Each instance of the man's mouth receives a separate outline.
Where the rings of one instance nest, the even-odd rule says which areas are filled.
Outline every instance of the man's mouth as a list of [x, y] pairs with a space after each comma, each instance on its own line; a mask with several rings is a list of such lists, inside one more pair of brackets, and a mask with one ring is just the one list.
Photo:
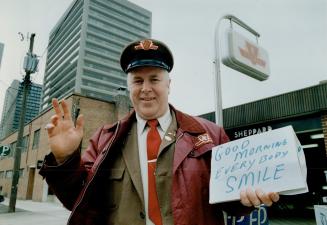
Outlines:
[[140, 99], [143, 101], [151, 101], [155, 99], [154, 97], [141, 97]]

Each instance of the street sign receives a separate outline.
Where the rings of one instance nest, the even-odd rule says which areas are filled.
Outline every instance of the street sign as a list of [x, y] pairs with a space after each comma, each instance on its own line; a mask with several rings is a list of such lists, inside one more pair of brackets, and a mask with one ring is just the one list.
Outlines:
[[0, 148], [0, 156], [6, 156], [10, 154], [10, 146], [8, 145], [1, 145]]
[[227, 30], [227, 43], [228, 48], [224, 52], [222, 59], [223, 64], [231, 68], [247, 75], [255, 79], [262, 81], [268, 79], [270, 73], [269, 60], [267, 51], [261, 47], [256, 43], [249, 40], [240, 34], [231, 29]]

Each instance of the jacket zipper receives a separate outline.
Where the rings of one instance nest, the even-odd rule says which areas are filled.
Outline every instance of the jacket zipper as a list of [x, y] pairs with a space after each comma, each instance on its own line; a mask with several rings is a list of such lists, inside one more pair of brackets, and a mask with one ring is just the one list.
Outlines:
[[[106, 157], [111, 146], [113, 142], [116, 138], [120, 124], [120, 120], [119, 122], [118, 120], [117, 127], [113, 136], [110, 143], [109, 144], [106, 150], [106, 154], [101, 160], [98, 164], [97, 168], [96, 168], [94, 173], [91, 179], [90, 180], [87, 184], [83, 191], [82, 195], [79, 199], [79, 200], [73, 210], [68, 220], [67, 224], [69, 224], [70, 220], [72, 216], [73, 215], [80, 204], [90, 184], [93, 180], [98, 170], [98, 169]], [[102, 154], [101, 152], [100, 154]]]

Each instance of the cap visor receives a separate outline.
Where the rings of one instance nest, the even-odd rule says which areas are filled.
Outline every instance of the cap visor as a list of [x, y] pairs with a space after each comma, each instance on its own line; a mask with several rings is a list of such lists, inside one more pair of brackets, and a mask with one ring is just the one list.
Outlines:
[[156, 60], [137, 60], [127, 66], [126, 72], [128, 72], [132, 70], [133, 69], [141, 67], [158, 67], [167, 70], [169, 73], [169, 66], [164, 63], [164, 62]]

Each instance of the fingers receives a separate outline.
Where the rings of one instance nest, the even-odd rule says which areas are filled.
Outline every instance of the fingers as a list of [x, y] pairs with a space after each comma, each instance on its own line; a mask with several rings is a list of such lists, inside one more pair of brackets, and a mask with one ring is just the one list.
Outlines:
[[259, 188], [255, 190], [257, 196], [263, 204], [267, 206], [271, 206], [273, 202], [268, 194], [265, 194], [262, 189]]
[[53, 133], [54, 128], [58, 125], [58, 122], [59, 118], [57, 114], [53, 115], [50, 119], [50, 123], [48, 123], [45, 127], [46, 131], [47, 130], [49, 138], [50, 137], [51, 137]]
[[270, 198], [274, 203], [278, 202], [280, 197], [279, 194], [280, 193], [275, 192], [272, 192], [268, 193], [268, 194]]
[[273, 203], [278, 202], [279, 198], [279, 194], [276, 192], [272, 192], [266, 193], [261, 189], [259, 188], [255, 190], [256, 194], [260, 200], [262, 204], [266, 205], [267, 206], [271, 206]]
[[[60, 119], [63, 115], [63, 118], [67, 120], [71, 120], [71, 116], [70, 111], [68, 107], [68, 105], [64, 99], [60, 101], [60, 103], [59, 105], [59, 103], [58, 99], [54, 98], [52, 100], [52, 104], [55, 111], [55, 113]], [[60, 105], [61, 105], [62, 110], [60, 109]]]
[[240, 196], [241, 202], [244, 206], [251, 207], [252, 205], [248, 197], [247, 198], [247, 194], [245, 190], [243, 190], [240, 192]]
[[262, 203], [261, 202], [254, 190], [251, 188], [247, 188], [246, 191], [247, 196], [253, 207], [254, 206], [258, 206]]
[[57, 126], [59, 118], [58, 115], [54, 115], [50, 118], [50, 122], [55, 126]]
[[59, 119], [62, 115], [61, 110], [60, 109], [58, 100], [55, 98], [52, 99], [52, 104], [56, 114], [57, 116], [58, 114]]
[[251, 188], [247, 188], [246, 190], [242, 190], [240, 193], [240, 195], [241, 203], [245, 206], [250, 207], [252, 206], [257, 207], [263, 204], [267, 206], [271, 206], [273, 203], [278, 201], [279, 199], [279, 195], [277, 192], [273, 192], [265, 193], [262, 189], [258, 188], [255, 191]]
[[53, 133], [53, 131], [55, 127], [53, 124], [50, 123], [46, 125], [45, 128], [47, 130], [49, 138], [50, 137], [52, 137]]
[[61, 102], [62, 110], [63, 108], [64, 118], [66, 120], [71, 120], [71, 116], [70, 112], [68, 108], [68, 106], [65, 100], [62, 100]]

